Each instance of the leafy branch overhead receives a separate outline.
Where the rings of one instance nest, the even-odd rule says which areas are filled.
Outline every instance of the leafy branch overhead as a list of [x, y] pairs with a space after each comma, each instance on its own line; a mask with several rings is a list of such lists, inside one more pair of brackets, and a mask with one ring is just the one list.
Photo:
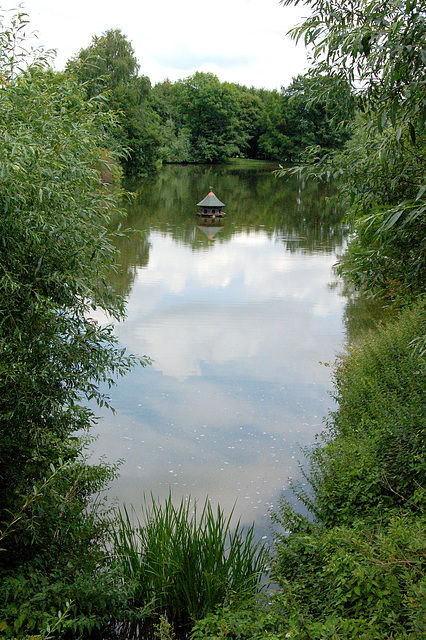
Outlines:
[[[378, 129], [382, 130], [388, 122], [395, 125], [398, 119], [413, 127], [413, 132], [423, 132], [426, 102], [424, 79], [424, 68], [426, 61], [426, 28], [425, 5], [423, 1], [396, 1], [358, 0], [343, 4], [337, 0], [307, 0], [302, 3], [310, 8], [310, 14], [303, 23], [291, 30], [290, 34], [297, 40], [302, 39], [310, 52], [315, 74], [331, 74], [352, 87], [361, 109], [374, 109]], [[300, 4], [291, 0], [281, 0], [281, 4], [285, 6]]]
[[[426, 95], [425, 67], [426, 53], [426, 2], [355, 0], [349, 4], [334, 1], [308, 0], [304, 3], [310, 10], [310, 15], [291, 32], [294, 39], [303, 39], [310, 51], [313, 65], [309, 73], [311, 103], [334, 100], [340, 93], [342, 109], [335, 111], [336, 124], [346, 125], [347, 119], [342, 110], [356, 108], [356, 118], [352, 126], [352, 136], [342, 151], [332, 151], [316, 146], [307, 151], [304, 164], [286, 171], [328, 179], [340, 179], [341, 199], [346, 204], [354, 231], [354, 239], [338, 268], [353, 284], [379, 297], [409, 299], [424, 291], [426, 267], [425, 237], [426, 185], [426, 135], [425, 131]], [[294, 4], [289, 0], [281, 0], [284, 6]]]

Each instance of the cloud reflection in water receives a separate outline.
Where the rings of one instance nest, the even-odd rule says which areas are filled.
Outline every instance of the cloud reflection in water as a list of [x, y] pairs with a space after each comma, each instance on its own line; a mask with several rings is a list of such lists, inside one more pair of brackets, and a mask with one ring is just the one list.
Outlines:
[[138, 270], [128, 302], [128, 318], [115, 329], [120, 342], [135, 353], [150, 355], [155, 361], [150, 368], [132, 371], [112, 392], [117, 414], [105, 416], [100, 425], [100, 437], [95, 450], [106, 454], [108, 459], [124, 458], [121, 476], [112, 489], [122, 502], [140, 504], [144, 492], [165, 497], [171, 486], [174, 496], [190, 495], [203, 501], [206, 493], [228, 511], [237, 499], [236, 513], [245, 521], [264, 517], [269, 503], [274, 502], [288, 485], [287, 478], [297, 473], [297, 460], [302, 457], [298, 446], [309, 444], [322, 427], [322, 421], [332, 404], [328, 392], [331, 388], [330, 371], [321, 362], [333, 362], [343, 339], [342, 317], [344, 301], [330, 285], [335, 255], [330, 252], [288, 251], [276, 235], [260, 231], [236, 234], [226, 243], [217, 242], [206, 251], [196, 251], [161, 232], [151, 233], [149, 264]]

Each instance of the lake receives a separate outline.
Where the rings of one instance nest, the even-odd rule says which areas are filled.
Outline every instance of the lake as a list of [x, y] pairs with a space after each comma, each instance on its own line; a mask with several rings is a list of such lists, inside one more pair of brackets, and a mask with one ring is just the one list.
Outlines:
[[[99, 436], [94, 446], [95, 456], [105, 455], [108, 461], [123, 460], [119, 479], [113, 483], [109, 493], [121, 503], [140, 505], [144, 494], [165, 498], [170, 490], [176, 503], [185, 495], [203, 502], [207, 496], [228, 513], [235, 506], [235, 514], [244, 523], [255, 521], [259, 536], [268, 535], [269, 512], [288, 489], [289, 477], [299, 477], [298, 461], [304, 459], [300, 448], [311, 444], [333, 406], [331, 367], [344, 342], [352, 318], [363, 315], [353, 300], [347, 300], [332, 267], [345, 245], [347, 231], [321, 188], [275, 177], [272, 165], [219, 167], [167, 166], [155, 177], [132, 186], [138, 196], [129, 206], [127, 225], [139, 232], [120, 244], [120, 272], [110, 276], [113, 283], [127, 298], [127, 317], [115, 330], [120, 343], [134, 353], [151, 357], [152, 365], [132, 371], [110, 391], [115, 415], [99, 410], [101, 418], [95, 430]], [[225, 204], [226, 217], [222, 223], [202, 228], [195, 205], [212, 189]]]

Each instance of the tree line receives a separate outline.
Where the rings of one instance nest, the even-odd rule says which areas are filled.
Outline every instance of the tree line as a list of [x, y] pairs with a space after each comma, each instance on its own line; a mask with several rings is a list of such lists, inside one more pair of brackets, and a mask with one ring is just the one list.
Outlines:
[[335, 105], [323, 104], [309, 105], [309, 79], [300, 76], [286, 89], [272, 91], [220, 81], [213, 73], [196, 72], [193, 76], [174, 82], [165, 80], [152, 87], [149, 78], [139, 74], [140, 67], [131, 44], [119, 29], [110, 29], [100, 36], [94, 36], [91, 43], [67, 63], [67, 71], [73, 73], [83, 88], [88, 99], [102, 95], [110, 108], [118, 114], [119, 128], [111, 132], [111, 145], [128, 149], [123, 164], [126, 174], [137, 175], [153, 171], [161, 163], [222, 163], [231, 158], [240, 157], [289, 163], [300, 159], [306, 147], [317, 144], [329, 148], [339, 148], [348, 137], [347, 130], [334, 126]]

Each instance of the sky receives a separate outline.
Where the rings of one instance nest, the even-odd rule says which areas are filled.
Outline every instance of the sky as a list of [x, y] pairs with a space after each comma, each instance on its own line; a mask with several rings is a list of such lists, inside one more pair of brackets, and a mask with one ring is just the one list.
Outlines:
[[[29, 16], [31, 29], [37, 31], [39, 44], [48, 49], [56, 49], [55, 67], [59, 70], [63, 68], [67, 60], [90, 43], [92, 36], [99, 36], [108, 29], [120, 29], [132, 44], [140, 66], [140, 74], [148, 76], [153, 85], [166, 79], [173, 81], [186, 78], [198, 71], [215, 73], [220, 80], [272, 90], [288, 86], [294, 77], [307, 69], [307, 57], [303, 44], [296, 45], [287, 34], [289, 29], [299, 23], [308, 10], [302, 6], [282, 7], [277, 0], [217, 0], [211, 3], [189, 0], [121, 0], [114, 2], [96, 0], [24, 0], [19, 5]], [[7, 10], [17, 7], [18, 1], [0, 1], [0, 9]]]

